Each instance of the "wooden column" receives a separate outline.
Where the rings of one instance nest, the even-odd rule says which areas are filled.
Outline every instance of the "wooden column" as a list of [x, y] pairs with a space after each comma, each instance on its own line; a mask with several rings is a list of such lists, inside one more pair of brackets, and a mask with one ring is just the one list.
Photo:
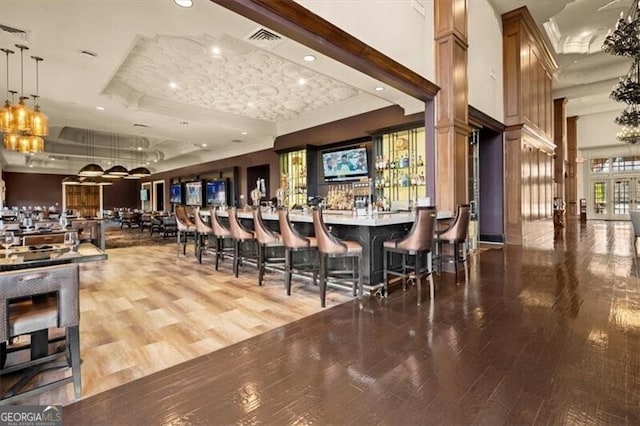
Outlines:
[[578, 117], [576, 116], [567, 118], [566, 126], [567, 140], [566, 138], [567, 154], [566, 162], [567, 168], [567, 177], [565, 183], [565, 188], [567, 211], [567, 215], [577, 215], [579, 212], [578, 208], [577, 189], [577, 123]]
[[554, 123], [554, 142], [556, 146], [554, 158], [554, 183], [555, 189], [554, 196], [561, 198], [566, 201], [567, 199], [565, 191], [565, 174], [566, 172], [565, 163], [567, 159], [567, 129], [566, 110], [567, 98], [554, 99], [553, 111]]
[[436, 177], [436, 197], [438, 209], [455, 211], [457, 204], [468, 202], [468, 135], [469, 131], [468, 117], [467, 40], [467, 0], [435, 0], [436, 84], [442, 87], [437, 97], [436, 142]]

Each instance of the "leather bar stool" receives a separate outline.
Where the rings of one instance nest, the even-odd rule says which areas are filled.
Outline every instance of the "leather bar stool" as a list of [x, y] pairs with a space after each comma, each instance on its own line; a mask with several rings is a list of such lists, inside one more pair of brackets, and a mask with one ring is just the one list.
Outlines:
[[230, 252], [234, 250], [235, 247], [225, 246], [225, 241], [232, 240], [232, 236], [230, 230], [221, 223], [216, 210], [211, 210], [211, 226], [215, 240], [215, 248], [213, 252], [215, 256], [215, 270], [218, 271], [219, 265], [219, 260], [224, 260], [224, 256], [226, 252]]
[[262, 216], [260, 208], [253, 209], [254, 231], [257, 246], [258, 268], [258, 284], [262, 286], [264, 276], [267, 265], [279, 265], [282, 271], [284, 264], [284, 257], [270, 256], [275, 249], [284, 248], [284, 245], [278, 233], [272, 231], [265, 226]]
[[[285, 287], [287, 296], [291, 294], [291, 281], [293, 273], [311, 271], [313, 275], [313, 281], [315, 285], [317, 280], [318, 266], [316, 261], [318, 250], [317, 241], [315, 237], [305, 237], [300, 235], [293, 227], [290, 221], [287, 208], [281, 208], [278, 212], [280, 233], [285, 249]], [[305, 262], [297, 264], [294, 263], [294, 252], [305, 252], [309, 253], [314, 257], [310, 263]]]
[[[363, 297], [362, 272], [362, 257], [363, 249], [359, 242], [339, 239], [329, 233], [322, 216], [322, 211], [317, 208], [313, 208], [312, 213], [313, 222], [320, 260], [320, 288], [321, 306], [325, 308], [326, 289], [328, 276], [342, 275], [351, 272], [351, 278], [342, 278], [337, 281], [345, 282], [348, 281], [352, 283], [353, 292], [353, 296]], [[351, 258], [353, 262], [353, 266], [351, 271], [329, 268], [329, 259], [334, 259], [336, 258]]]
[[190, 219], [186, 212], [185, 207], [181, 205], [177, 205], [175, 209], [175, 213], [177, 229], [177, 243], [178, 245], [177, 250], [177, 255], [179, 255], [179, 249], [182, 244], [183, 250], [183, 255], [186, 255], [186, 247], [188, 240], [190, 236], [195, 237], [196, 228], [194, 223]]
[[196, 256], [199, 263], [202, 263], [202, 255], [203, 251], [208, 251], [208, 245], [210, 241], [210, 238], [214, 236], [212, 228], [205, 223], [201, 215], [199, 206], [195, 211], [194, 218], [196, 231]]
[[[5, 353], [2, 354], [2, 364], [0, 364], [0, 376], [16, 372], [24, 372], [21, 378], [0, 397], [0, 405], [12, 404], [16, 401], [39, 394], [57, 386], [73, 383], [75, 398], [80, 398], [82, 389], [81, 380], [79, 330], [80, 311], [79, 306], [79, 268], [77, 264], [63, 265], [0, 273], [0, 340], [3, 352], [7, 342], [20, 335], [31, 335], [31, 360], [4, 366]], [[53, 368], [71, 368], [71, 376], [42, 384], [28, 390], [20, 392], [28, 383], [40, 373]], [[65, 350], [49, 353], [47, 335], [50, 328], [66, 328]]]
[[[465, 283], [468, 279], [467, 246], [467, 235], [470, 216], [470, 205], [466, 204], [458, 205], [457, 213], [455, 218], [446, 229], [436, 232], [434, 239], [437, 251], [437, 257], [439, 264], [439, 271], [441, 271], [443, 258], [446, 258], [454, 263], [455, 271], [456, 283], [458, 283], [458, 270], [459, 264], [463, 264], [465, 275]], [[452, 252], [449, 256], [443, 253], [443, 244], [450, 244], [452, 247]]]
[[255, 243], [256, 241], [255, 235], [253, 231], [246, 230], [240, 223], [237, 216], [237, 212], [236, 207], [229, 209], [229, 227], [234, 244], [233, 271], [236, 278], [239, 276], [239, 267], [241, 263], [243, 263], [246, 258], [243, 248], [246, 249], [246, 245], [249, 243]]
[[[432, 273], [432, 255], [431, 251], [434, 235], [434, 228], [436, 220], [436, 207], [418, 207], [416, 211], [416, 218], [411, 229], [407, 235], [400, 239], [383, 242], [384, 256], [383, 262], [384, 268], [384, 285], [385, 295], [388, 295], [388, 283], [389, 275], [401, 277], [404, 291], [408, 279], [415, 279], [417, 286], [417, 304], [420, 305], [421, 299], [421, 283], [424, 276], [428, 277], [430, 288], [430, 298], [434, 299], [434, 285]], [[393, 253], [400, 254], [402, 258], [400, 269], [393, 268], [390, 261]], [[410, 257], [414, 257], [414, 264], [409, 263]], [[426, 254], [426, 261], [423, 265], [423, 258]]]

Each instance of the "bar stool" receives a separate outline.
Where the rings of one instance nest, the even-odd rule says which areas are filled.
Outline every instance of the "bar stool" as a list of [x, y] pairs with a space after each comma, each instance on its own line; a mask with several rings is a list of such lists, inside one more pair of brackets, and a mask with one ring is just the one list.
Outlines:
[[215, 257], [215, 270], [218, 272], [219, 260], [224, 260], [224, 256], [226, 252], [230, 252], [234, 250], [234, 247], [225, 246], [225, 241], [232, 240], [232, 236], [230, 230], [221, 223], [216, 210], [211, 210], [211, 227], [216, 241], [214, 250], [213, 250]]
[[201, 216], [200, 211], [200, 207], [196, 208], [194, 217], [196, 233], [195, 241], [196, 247], [195, 249], [197, 258], [199, 263], [202, 263], [202, 255], [203, 251], [208, 251], [207, 243], [209, 242], [209, 238], [213, 236], [213, 229], [204, 222]]
[[247, 230], [241, 225], [237, 217], [237, 209], [234, 207], [229, 210], [229, 219], [231, 236], [234, 242], [233, 272], [236, 278], [239, 276], [239, 267], [241, 263], [243, 263], [246, 257], [243, 253], [243, 248], [247, 243], [256, 242], [255, 233]]
[[[316, 237], [302, 237], [293, 227], [289, 218], [289, 212], [285, 207], [278, 210], [279, 223], [281, 236], [285, 249], [285, 286], [287, 296], [291, 295], [291, 283], [292, 273], [311, 271], [313, 275], [313, 282], [316, 284], [318, 268], [317, 262], [313, 262], [317, 259], [318, 247]], [[301, 263], [296, 265], [293, 261], [295, 252], [304, 252], [311, 253], [313, 256], [311, 263]]]
[[284, 257], [270, 256], [270, 253], [280, 248], [284, 248], [284, 245], [279, 235], [266, 227], [263, 220], [260, 208], [253, 209], [254, 231], [257, 247], [258, 277], [258, 283], [261, 287], [265, 271], [267, 265], [280, 265], [280, 267], [284, 266]]
[[[81, 380], [79, 330], [80, 311], [79, 306], [79, 268], [77, 264], [63, 265], [0, 273], [0, 341], [5, 349], [7, 341], [21, 335], [30, 334], [31, 360], [4, 367], [4, 350], [0, 367], [0, 376], [11, 373], [26, 370], [24, 374], [0, 399], [0, 405], [9, 404], [19, 400], [39, 394], [57, 386], [73, 383], [76, 399], [81, 397]], [[39, 373], [49, 369], [70, 367], [72, 375], [55, 381], [46, 383], [24, 392], [19, 391]], [[66, 350], [50, 354], [48, 348], [48, 328], [66, 328]], [[52, 294], [56, 296], [47, 296], [46, 300], [32, 301], [31, 297]]]
[[[359, 298], [363, 298], [362, 273], [362, 267], [361, 263], [363, 250], [362, 246], [358, 242], [346, 240], [341, 240], [330, 234], [324, 222], [321, 209], [313, 208], [312, 213], [313, 222], [320, 260], [320, 288], [321, 306], [325, 308], [325, 302], [327, 279], [331, 274], [336, 275], [341, 275], [347, 273], [351, 273], [351, 278], [343, 278], [337, 281], [348, 282], [352, 282], [353, 296], [356, 296], [356, 289]], [[328, 264], [330, 258], [352, 258], [353, 264], [351, 271], [338, 269], [330, 270]]]
[[195, 224], [191, 221], [186, 213], [185, 207], [181, 205], [177, 205], [175, 209], [175, 213], [177, 228], [177, 245], [178, 243], [177, 252], [177, 257], [179, 254], [179, 249], [181, 244], [183, 248], [183, 255], [186, 255], [186, 245], [187, 245], [189, 236], [195, 237]]
[[[455, 264], [456, 283], [458, 283], [458, 266], [461, 262], [464, 268], [465, 276], [465, 283], [468, 279], [467, 246], [467, 235], [470, 216], [470, 204], [461, 204], [458, 207], [455, 219], [450, 224], [447, 228], [441, 231], [437, 231], [434, 238], [436, 245], [437, 252], [436, 256], [439, 262], [439, 270], [442, 271], [442, 260], [446, 257]], [[442, 249], [444, 244], [452, 244], [452, 253], [449, 257], [443, 254]]]
[[[414, 278], [416, 282], [418, 295], [417, 304], [420, 305], [421, 299], [421, 282], [423, 277], [427, 276], [429, 280], [430, 290], [430, 298], [434, 299], [434, 286], [432, 272], [432, 257], [431, 248], [434, 236], [434, 227], [436, 219], [436, 207], [418, 207], [416, 211], [416, 218], [411, 229], [407, 235], [401, 239], [386, 241], [383, 243], [384, 255], [383, 263], [384, 267], [384, 285], [385, 295], [388, 295], [388, 275], [402, 277], [403, 290], [406, 290], [406, 284], [408, 279]], [[389, 257], [394, 253], [400, 254], [402, 257], [401, 270], [391, 269]], [[427, 255], [426, 265], [422, 265], [422, 259], [425, 254]], [[412, 266], [408, 261], [410, 256], [414, 257], [414, 262]]]

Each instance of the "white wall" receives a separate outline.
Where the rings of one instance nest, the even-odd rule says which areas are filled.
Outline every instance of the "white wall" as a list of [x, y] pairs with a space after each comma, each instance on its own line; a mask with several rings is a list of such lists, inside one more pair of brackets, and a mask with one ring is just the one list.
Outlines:
[[[435, 81], [434, 44], [434, 11], [433, 0], [296, 0], [299, 4], [332, 23], [365, 43], [431, 81]], [[417, 9], [424, 11], [424, 17], [414, 9], [414, 4]]]
[[640, 155], [640, 146], [636, 145], [631, 145], [621, 142], [616, 139], [616, 135], [620, 128], [614, 121], [616, 117], [620, 114], [620, 111], [610, 111], [601, 113], [582, 115], [578, 117], [577, 124], [577, 139], [578, 157], [586, 160], [577, 167], [578, 190], [577, 188], [578, 198], [587, 198], [586, 189], [587, 188], [586, 181], [588, 174], [589, 158], [598, 158], [616, 156], [621, 156]]
[[487, 0], [468, 0], [468, 37], [469, 41], [468, 60], [468, 70], [469, 104], [479, 110], [501, 122], [504, 120], [503, 97], [503, 69], [502, 58], [503, 54], [502, 39], [502, 24], [501, 19], [495, 12]]

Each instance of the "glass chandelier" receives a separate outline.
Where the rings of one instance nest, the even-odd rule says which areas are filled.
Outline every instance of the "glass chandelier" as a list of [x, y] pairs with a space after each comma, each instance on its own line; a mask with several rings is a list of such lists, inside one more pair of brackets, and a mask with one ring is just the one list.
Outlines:
[[634, 0], [626, 18], [622, 12], [614, 30], [609, 32], [603, 44], [602, 49], [607, 53], [619, 56], [637, 57], [640, 53], [640, 40], [638, 37], [640, 26], [638, 6], [638, 0]]
[[[4, 48], [0, 50], [5, 53], [6, 65], [6, 75], [7, 97], [4, 105], [0, 110], [0, 131], [4, 132], [3, 145], [5, 149], [26, 153], [35, 153], [44, 151], [44, 141], [42, 137], [48, 135], [48, 119], [38, 106], [39, 90], [39, 62], [43, 61], [42, 57], [32, 56], [36, 64], [36, 94], [32, 96], [34, 100], [34, 110], [30, 109], [24, 101], [30, 98], [24, 96], [24, 51], [29, 49], [26, 45], [15, 44], [16, 48], [20, 49], [20, 55], [21, 89], [18, 103], [15, 103], [13, 97], [17, 92], [9, 89], [9, 55], [16, 53], [9, 49]], [[11, 94], [11, 101], [9, 101], [9, 94]]]

